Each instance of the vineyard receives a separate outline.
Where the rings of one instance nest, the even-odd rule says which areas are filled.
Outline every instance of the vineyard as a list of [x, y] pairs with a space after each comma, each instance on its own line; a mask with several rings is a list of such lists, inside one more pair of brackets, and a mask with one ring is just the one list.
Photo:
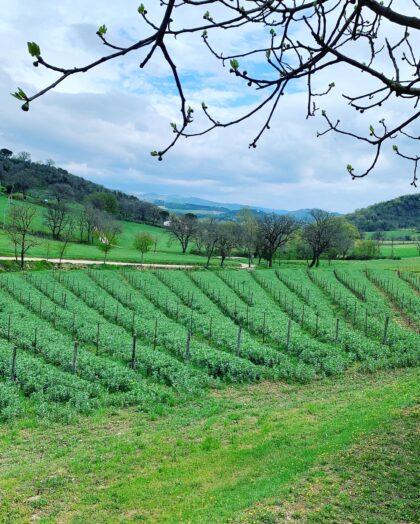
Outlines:
[[418, 365], [420, 356], [420, 280], [414, 273], [371, 270], [318, 270], [293, 269], [244, 271], [154, 271], [116, 270], [60, 271], [2, 275], [0, 279], [0, 420], [5, 421], [28, 413], [65, 420], [77, 414], [87, 415], [101, 408], [132, 406], [146, 411], [159, 405], [171, 405], [229, 383], [250, 383], [264, 380], [303, 383], [344, 373], [351, 368], [365, 372]]

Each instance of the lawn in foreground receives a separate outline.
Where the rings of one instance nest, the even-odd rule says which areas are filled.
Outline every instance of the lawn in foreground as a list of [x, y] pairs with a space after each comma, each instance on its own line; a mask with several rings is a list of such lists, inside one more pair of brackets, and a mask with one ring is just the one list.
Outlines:
[[[37, 519], [41, 522], [89, 522], [94, 514], [97, 522], [134, 522], [143, 520], [165, 522], [224, 522], [241, 517], [246, 511], [275, 497], [277, 502], [290, 500], [290, 490], [301, 485], [310, 472], [322, 466], [334, 466], [350, 446], [361, 445], [376, 431], [395, 426], [400, 410], [411, 408], [419, 394], [418, 370], [406, 370], [370, 375], [347, 375], [335, 380], [325, 380], [305, 386], [265, 383], [249, 386], [229, 387], [187, 404], [150, 414], [139, 413], [134, 410], [123, 410], [87, 419], [68, 425], [28, 420], [0, 428], [0, 522], [21, 523]], [[368, 499], [368, 488], [359, 495]], [[366, 460], [356, 452], [355, 461]], [[353, 512], [351, 499], [348, 514]]]

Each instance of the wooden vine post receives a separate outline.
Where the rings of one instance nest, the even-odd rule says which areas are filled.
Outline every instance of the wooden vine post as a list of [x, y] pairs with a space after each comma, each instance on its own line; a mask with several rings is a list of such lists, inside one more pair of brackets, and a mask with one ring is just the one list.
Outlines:
[[96, 338], [96, 353], [98, 356], [99, 352], [99, 348], [100, 332], [100, 324], [98, 321], [97, 325]]
[[383, 340], [382, 342], [384, 345], [387, 344], [388, 332], [389, 322], [390, 318], [388, 315], [385, 320], [384, 329]]
[[72, 369], [72, 373], [75, 374], [76, 374], [77, 369], [77, 365], [78, 349], [79, 345], [77, 341], [75, 341], [74, 346], [73, 354]]
[[187, 361], [190, 359], [191, 355], [190, 348], [191, 342], [191, 338], [192, 332], [191, 334], [191, 329], [188, 329], [187, 336], [186, 344], [185, 359]]
[[237, 339], [236, 350], [236, 354], [239, 358], [240, 354], [241, 342], [242, 329], [242, 325], [240, 325], [238, 331]]
[[8, 319], [8, 323], [7, 338], [8, 342], [10, 342], [11, 334], [11, 315], [9, 312]]
[[286, 349], [288, 350], [290, 345], [292, 330], [292, 321], [290, 318], [288, 322], [287, 336], [286, 345]]
[[132, 351], [131, 364], [131, 368], [134, 370], [136, 367], [136, 353], [137, 341], [137, 337], [135, 333], [133, 335]]
[[153, 344], [153, 348], [155, 351], [157, 344], [157, 340], [158, 324], [158, 320], [156, 317], [155, 322], [154, 335]]
[[338, 318], [336, 319], [335, 336], [335, 341], [337, 344], [339, 337], [339, 333], [340, 319]]
[[11, 370], [11, 374], [10, 379], [14, 382], [16, 382], [16, 364], [17, 352], [17, 348], [15, 344], [12, 349], [12, 357]]

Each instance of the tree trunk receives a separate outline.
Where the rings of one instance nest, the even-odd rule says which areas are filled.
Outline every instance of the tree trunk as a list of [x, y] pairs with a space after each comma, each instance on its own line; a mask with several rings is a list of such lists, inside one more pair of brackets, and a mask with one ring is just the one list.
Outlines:
[[315, 267], [313, 266], [315, 265], [317, 261], [317, 257], [316, 254], [314, 254], [311, 262], [309, 265], [309, 268]]
[[212, 254], [211, 252], [207, 257], [207, 259], [206, 266], [205, 266], [208, 270], [210, 262], [210, 261]]

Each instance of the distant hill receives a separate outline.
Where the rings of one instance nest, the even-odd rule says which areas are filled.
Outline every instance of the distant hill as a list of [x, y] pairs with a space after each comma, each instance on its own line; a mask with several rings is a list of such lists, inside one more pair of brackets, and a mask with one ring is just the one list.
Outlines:
[[413, 228], [420, 228], [420, 194], [415, 195], [407, 195], [399, 197], [389, 201], [378, 203], [362, 209], [359, 209], [350, 214], [345, 217], [362, 231], [376, 231], [381, 230], [385, 231], [398, 229]]
[[1, 191], [11, 194], [21, 193], [23, 197], [30, 196], [38, 203], [42, 205], [54, 199], [61, 199], [80, 204], [96, 193], [103, 193], [112, 194], [116, 201], [116, 214], [119, 219], [158, 225], [164, 221], [168, 214], [153, 203], [141, 200], [137, 197], [120, 191], [112, 190], [70, 173], [60, 167], [56, 167], [52, 161], [46, 163], [40, 162], [32, 162], [28, 153], [22, 153], [14, 156], [12, 152], [6, 149], [0, 149], [0, 177]]

